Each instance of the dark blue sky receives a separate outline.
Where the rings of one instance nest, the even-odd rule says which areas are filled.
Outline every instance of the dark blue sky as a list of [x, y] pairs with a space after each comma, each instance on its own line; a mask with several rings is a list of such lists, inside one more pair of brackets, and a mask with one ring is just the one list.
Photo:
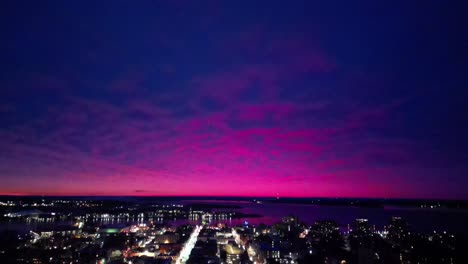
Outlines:
[[[140, 1], [136, 4], [125, 1], [3, 1], [0, 5], [0, 147], [0, 178], [4, 183], [0, 189], [1, 194], [94, 194], [185, 195], [269, 195], [310, 196], [423, 197], [467, 198], [468, 149], [467, 62], [467, 4], [462, 1], [409, 2], [405, 1], [255, 1]], [[225, 186], [236, 183], [236, 190]]]

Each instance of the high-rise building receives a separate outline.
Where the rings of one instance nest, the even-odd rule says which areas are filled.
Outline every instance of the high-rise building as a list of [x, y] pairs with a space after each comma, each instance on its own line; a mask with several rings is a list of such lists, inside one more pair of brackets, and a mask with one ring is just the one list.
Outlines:
[[369, 224], [368, 219], [360, 218], [355, 220], [355, 229], [354, 231], [359, 234], [367, 234], [371, 232]]
[[226, 250], [226, 263], [229, 264], [240, 264], [240, 257], [243, 252], [240, 248], [236, 246], [231, 244], [227, 244], [225, 248]]

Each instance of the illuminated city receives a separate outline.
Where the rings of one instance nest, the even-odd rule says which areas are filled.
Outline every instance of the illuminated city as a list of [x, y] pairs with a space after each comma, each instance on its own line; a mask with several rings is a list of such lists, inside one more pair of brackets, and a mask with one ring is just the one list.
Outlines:
[[[418, 219], [421, 210], [426, 221], [440, 221], [438, 215], [452, 217], [440, 210], [452, 210], [452, 214], [462, 217], [461, 221], [467, 221], [467, 202], [441, 202], [438, 209], [417, 209], [423, 201], [385, 201], [382, 205], [389, 207], [399, 205], [401, 209], [393, 209], [388, 219], [379, 214], [383, 209], [377, 205], [370, 206], [361, 204], [348, 213], [349, 223], [342, 219], [332, 220], [334, 213], [326, 215], [327, 206], [336, 210], [351, 204], [359, 204], [360, 199], [335, 199], [326, 201], [327, 205], [315, 205], [323, 203], [323, 199], [261, 199], [231, 198], [221, 203], [216, 199], [157, 198], [97, 199], [71, 198], [9, 197], [1, 199], [0, 220], [3, 226], [1, 231], [4, 243], [0, 244], [0, 258], [7, 263], [170, 263], [178, 264], [209, 263], [239, 264], [244, 263], [419, 263], [460, 263], [462, 255], [456, 249], [466, 246], [464, 225], [458, 228], [451, 226], [457, 222], [448, 221], [445, 227], [440, 226], [435, 230], [428, 230], [426, 226], [413, 224], [406, 219]], [[291, 214], [276, 218], [272, 216], [271, 208], [290, 208], [292, 206], [298, 209]], [[264, 215], [250, 213], [263, 210]], [[355, 217], [364, 214], [370, 218]]]
[[2, 0], [0, 10], [0, 263], [170, 264], [388, 264], [468, 264], [468, 62], [468, 1], [365, 0], [361, 1], [265, 0], [248, 1], [208, 0], [79, 0]]

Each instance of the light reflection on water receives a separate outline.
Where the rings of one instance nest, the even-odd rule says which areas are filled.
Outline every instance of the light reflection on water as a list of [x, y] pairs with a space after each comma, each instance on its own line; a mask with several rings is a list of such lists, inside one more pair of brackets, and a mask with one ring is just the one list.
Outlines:
[[[287, 204], [265, 203], [259, 204], [246, 201], [222, 201], [201, 200], [189, 201], [178, 201], [173, 203], [186, 205], [194, 203], [203, 204], [212, 204], [235, 205], [241, 207], [240, 209], [219, 209], [213, 210], [220, 212], [235, 211], [247, 214], [258, 214], [262, 217], [249, 217], [237, 219], [213, 219], [212, 224], [223, 223], [230, 225], [236, 225], [243, 224], [246, 220], [252, 225], [257, 225], [260, 223], [270, 225], [280, 221], [283, 216], [292, 215], [297, 216], [302, 223], [311, 224], [318, 220], [330, 219], [335, 221], [342, 227], [353, 223], [356, 218], [367, 218], [371, 224], [376, 225], [377, 228], [381, 228], [389, 223], [391, 216], [399, 216], [405, 218], [410, 224], [413, 230], [427, 232], [434, 230], [446, 230], [450, 232], [460, 233], [468, 236], [468, 231], [465, 226], [468, 221], [468, 211], [458, 210], [432, 210], [400, 208], [368, 208], [352, 207], [330, 206], [322, 206], [299, 204]], [[19, 232], [26, 232], [41, 227], [46, 227], [54, 225], [73, 225], [72, 221], [58, 222], [8, 222], [4, 221], [0, 223], [0, 231], [7, 230], [11, 230]], [[100, 226], [117, 224], [120, 225], [126, 225], [144, 223], [148, 222], [148, 218], [113, 219], [96, 219], [95, 224]], [[156, 217], [152, 219], [155, 223], [168, 223], [175, 226], [186, 224], [201, 224], [201, 219], [194, 220], [190, 219], [165, 220]]]
[[[262, 222], [269, 225], [281, 221], [282, 216], [292, 215], [297, 216], [301, 222], [308, 224], [312, 224], [317, 220], [331, 219], [336, 221], [342, 228], [352, 223], [358, 218], [368, 218], [371, 225], [376, 225], [377, 229], [389, 224], [391, 217], [398, 216], [405, 218], [415, 231], [428, 232], [435, 230], [445, 230], [456, 233], [460, 233], [468, 235], [468, 229], [465, 227], [468, 222], [468, 211], [464, 210], [438, 210], [414, 208], [400, 208], [396, 207], [386, 208], [374, 208], [339, 206], [322, 206], [302, 204], [270, 203], [261, 203], [230, 201], [222, 201], [223, 205], [237, 205], [243, 208], [236, 210], [246, 214], [258, 214], [263, 216], [259, 218], [252, 218], [246, 219], [252, 224], [257, 224]], [[199, 203], [214, 203], [210, 201], [182, 201], [182, 204]], [[239, 219], [242, 224], [244, 219]]]

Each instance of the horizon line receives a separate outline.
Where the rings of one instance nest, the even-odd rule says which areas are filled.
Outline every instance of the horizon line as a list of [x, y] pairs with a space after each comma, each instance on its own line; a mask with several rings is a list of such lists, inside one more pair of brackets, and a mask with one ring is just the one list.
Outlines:
[[41, 195], [37, 194], [0, 194], [0, 197], [84, 197], [103, 197], [116, 198], [120, 197], [143, 198], [230, 198], [253, 199], [272, 199], [276, 200], [287, 199], [369, 199], [398, 200], [396, 199], [405, 200], [434, 200], [457, 201], [468, 201], [468, 199], [454, 198], [419, 198], [397, 197], [348, 197], [318, 196], [286, 196], [282, 197], [272, 196], [245, 196], [223, 195], [206, 195], [208, 196], [200, 195], [97, 195], [99, 194], [83, 195], [84, 194], [76, 195], [69, 194], [61, 195], [51, 195], [45, 194]]

